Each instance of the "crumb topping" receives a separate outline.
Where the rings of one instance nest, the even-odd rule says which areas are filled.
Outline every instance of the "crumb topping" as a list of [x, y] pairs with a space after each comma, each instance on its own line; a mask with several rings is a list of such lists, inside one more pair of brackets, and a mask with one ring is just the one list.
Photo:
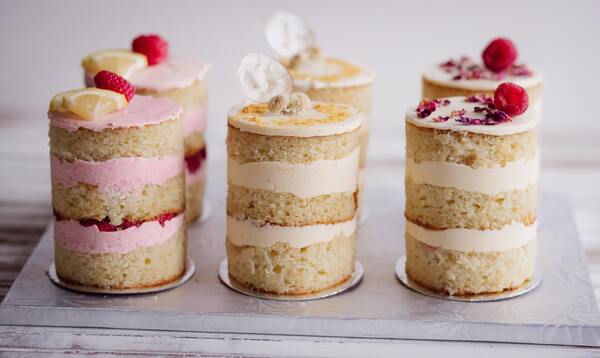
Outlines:
[[311, 102], [309, 98], [306, 94], [299, 92], [294, 92], [291, 96], [283, 95], [279, 95], [275, 96], [269, 101], [268, 106], [270, 112], [277, 114], [289, 114], [291, 115], [300, 113], [307, 109], [311, 106]]

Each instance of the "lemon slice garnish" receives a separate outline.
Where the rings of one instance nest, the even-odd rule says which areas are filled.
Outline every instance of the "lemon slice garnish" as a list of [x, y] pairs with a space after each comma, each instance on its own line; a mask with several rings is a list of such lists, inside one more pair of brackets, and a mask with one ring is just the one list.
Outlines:
[[93, 53], [84, 58], [82, 62], [83, 67], [87, 73], [93, 75], [102, 70], [106, 70], [117, 74], [125, 78], [129, 77], [136, 71], [148, 66], [147, 58], [145, 55], [128, 50], [110, 50], [106, 51], [101, 51]]
[[85, 120], [95, 120], [101, 118], [110, 113], [126, 107], [128, 103], [124, 95], [113, 91], [94, 88], [84, 88], [84, 89], [69, 91], [58, 94], [51, 99], [50, 106], [50, 111], [65, 112], [70, 111]]

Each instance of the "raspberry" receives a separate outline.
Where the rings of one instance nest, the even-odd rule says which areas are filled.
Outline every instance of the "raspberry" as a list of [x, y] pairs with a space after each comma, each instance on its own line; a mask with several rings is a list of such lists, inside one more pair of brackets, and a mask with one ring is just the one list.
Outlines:
[[135, 91], [135, 87], [128, 81], [122, 77], [116, 74], [106, 70], [102, 70], [95, 75], [94, 80], [97, 88], [108, 90], [123, 94], [126, 98], [128, 102], [134, 97]]
[[168, 52], [168, 43], [163, 39], [159, 36], [155, 34], [151, 34], [149, 35], [141, 35], [135, 38], [132, 43], [132, 51], [140, 53], [146, 55], [149, 65], [153, 65], [158, 64], [162, 62], [167, 58]]
[[510, 40], [503, 38], [497, 38], [492, 41], [485, 49], [482, 54], [482, 58], [484, 63], [487, 68], [494, 72], [501, 72], [509, 68], [515, 61], [517, 57], [517, 50], [514, 44]]
[[206, 151], [205, 147], [204, 147], [197, 152], [189, 156], [186, 156], [185, 159], [188, 171], [191, 173], [194, 173], [199, 170], [202, 165], [202, 164], [206, 158]]
[[498, 86], [494, 93], [494, 103], [496, 108], [504, 112], [510, 116], [516, 116], [522, 114], [527, 110], [529, 98], [525, 89], [519, 85], [509, 82], [505, 82]]

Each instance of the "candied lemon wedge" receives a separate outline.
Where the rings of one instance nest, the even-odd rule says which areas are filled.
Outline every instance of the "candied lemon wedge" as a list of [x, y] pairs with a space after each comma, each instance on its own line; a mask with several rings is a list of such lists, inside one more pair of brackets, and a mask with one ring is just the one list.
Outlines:
[[86, 120], [93, 120], [98, 119], [110, 113], [126, 107], [128, 103], [124, 95], [113, 91], [94, 88], [84, 88], [84, 89], [69, 91], [58, 94], [53, 97], [50, 103], [50, 111], [65, 112], [71, 112]]
[[148, 61], [145, 55], [128, 50], [110, 50], [106, 51], [101, 51], [92, 53], [83, 59], [82, 64], [83, 67], [87, 73], [93, 75], [102, 70], [106, 70], [117, 74], [125, 78], [129, 77], [136, 71], [148, 66]]

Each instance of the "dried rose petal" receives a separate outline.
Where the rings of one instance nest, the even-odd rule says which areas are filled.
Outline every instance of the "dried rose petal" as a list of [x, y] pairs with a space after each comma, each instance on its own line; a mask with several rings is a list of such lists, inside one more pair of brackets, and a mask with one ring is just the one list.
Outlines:
[[461, 110], [456, 110], [451, 112], [450, 117], [458, 117], [463, 116], [466, 112], [466, 110], [464, 109], [459, 109]]
[[425, 99], [421, 100], [421, 101], [416, 109], [417, 116], [420, 118], [425, 118], [427, 117], [436, 110], [437, 106], [437, 102], [435, 100]]
[[446, 106], [450, 104], [450, 100], [446, 99], [423, 99], [421, 101], [416, 109], [417, 116], [420, 118], [426, 118], [438, 108], [438, 106]]
[[439, 117], [434, 117], [431, 119], [435, 122], [445, 122], [449, 120], [451, 118], [448, 116], [437, 116]]
[[492, 71], [480, 63], [477, 63], [468, 57], [464, 56], [457, 60], [450, 59], [438, 65], [440, 68], [451, 75], [453, 80], [467, 80], [488, 79], [497, 81], [504, 80], [506, 76], [519, 77], [529, 77], [533, 75], [533, 73], [525, 64], [513, 64], [503, 71], [497, 72]]

